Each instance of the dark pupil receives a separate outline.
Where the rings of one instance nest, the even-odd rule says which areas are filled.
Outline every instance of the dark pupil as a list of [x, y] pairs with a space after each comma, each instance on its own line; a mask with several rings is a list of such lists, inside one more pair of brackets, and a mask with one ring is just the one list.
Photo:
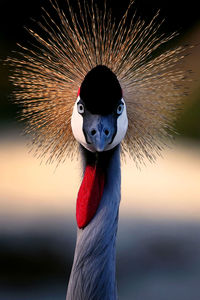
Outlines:
[[118, 108], [119, 112], [120, 112], [122, 108], [121, 109], [121, 104]]
[[83, 106], [81, 105], [79, 105], [79, 110], [82, 111], [83, 110]]

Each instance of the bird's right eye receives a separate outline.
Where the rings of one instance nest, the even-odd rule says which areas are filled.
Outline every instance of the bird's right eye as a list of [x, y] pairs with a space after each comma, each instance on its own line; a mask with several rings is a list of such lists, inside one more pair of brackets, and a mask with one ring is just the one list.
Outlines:
[[77, 109], [79, 114], [83, 114], [84, 112], [84, 105], [82, 103], [78, 103], [77, 105]]

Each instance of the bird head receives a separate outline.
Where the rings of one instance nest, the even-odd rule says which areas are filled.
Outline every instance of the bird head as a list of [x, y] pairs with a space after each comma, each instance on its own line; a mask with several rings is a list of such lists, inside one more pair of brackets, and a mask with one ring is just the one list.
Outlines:
[[38, 157], [46, 158], [48, 162], [64, 162], [67, 156], [73, 158], [78, 153], [76, 140], [85, 148], [93, 152], [100, 152], [109, 150], [121, 143], [121, 152], [123, 158], [128, 153], [137, 164], [141, 162], [146, 158], [152, 161], [161, 151], [166, 144], [166, 138], [173, 136], [173, 124], [182, 104], [190, 79], [182, 61], [187, 55], [189, 48], [179, 46], [170, 50], [163, 51], [165, 43], [171, 40], [176, 34], [166, 35], [160, 33], [160, 21], [157, 15], [148, 23], [130, 15], [134, 1], [130, 0], [130, 4], [118, 23], [112, 16], [112, 10], [107, 10], [106, 5], [103, 10], [91, 0], [91, 6], [85, 0], [82, 8], [78, 4], [79, 12], [74, 12], [67, 1], [69, 14], [65, 15], [58, 5], [52, 4], [57, 16], [56, 18], [47, 11], [40, 25], [41, 32], [35, 32], [31, 29], [27, 30], [36, 41], [35, 48], [29, 49], [24, 46], [20, 46], [19, 57], [8, 58], [9, 66], [14, 69], [10, 78], [14, 86], [14, 100], [22, 109], [21, 120], [26, 121], [25, 133], [32, 134], [33, 147]]
[[119, 144], [125, 136], [128, 126], [128, 121], [125, 102], [123, 98], [121, 86], [115, 74], [107, 67], [102, 65], [98, 65], [88, 72], [84, 79], [78, 92], [77, 99], [75, 103], [71, 120], [72, 131], [75, 138], [78, 142], [88, 150], [92, 152], [100, 152], [110, 150]]

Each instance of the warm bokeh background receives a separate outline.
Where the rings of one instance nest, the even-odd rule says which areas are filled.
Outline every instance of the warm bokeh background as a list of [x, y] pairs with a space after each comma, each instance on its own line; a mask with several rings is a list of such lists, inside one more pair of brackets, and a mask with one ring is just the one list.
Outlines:
[[[200, 131], [200, 19], [198, 2], [194, 0], [187, 2], [177, 0], [159, 1], [136, 0], [138, 14], [147, 19], [151, 18], [160, 7], [161, 17], [165, 17], [166, 21], [162, 28], [163, 32], [180, 31], [180, 36], [174, 43], [190, 43], [196, 45], [186, 62], [187, 68], [194, 71], [190, 95], [186, 100], [186, 105], [176, 126], [180, 136], [176, 138], [174, 144], [163, 153], [163, 158], [159, 158], [155, 165], [148, 164], [140, 170], [136, 169], [134, 163], [128, 160], [122, 167], [122, 197], [117, 248], [117, 274], [120, 299], [129, 300], [166, 300], [170, 299], [181, 300], [200, 300]], [[12, 89], [8, 81], [9, 69], [1, 63], [0, 70], [0, 263], [0, 300], [60, 300], [65, 299], [66, 288], [72, 262], [76, 236], [75, 209], [76, 194], [80, 183], [80, 167], [78, 161], [73, 162], [67, 161], [61, 166], [41, 164], [29, 151], [27, 144], [28, 137], [21, 137], [21, 128], [15, 120], [18, 108], [9, 101]], [[27, 35], [22, 26], [31, 24], [30, 17], [39, 18], [41, 14], [41, 6], [49, 7], [48, 0], [11, 1], [0, 0], [0, 59], [4, 60], [16, 47], [17, 42], [27, 44]], [[128, 0], [120, 1], [120, 7], [116, 7], [116, 0], [108, 1], [113, 8], [115, 14], [119, 19], [122, 6], [127, 7]], [[65, 0], [58, 1], [62, 5]]]

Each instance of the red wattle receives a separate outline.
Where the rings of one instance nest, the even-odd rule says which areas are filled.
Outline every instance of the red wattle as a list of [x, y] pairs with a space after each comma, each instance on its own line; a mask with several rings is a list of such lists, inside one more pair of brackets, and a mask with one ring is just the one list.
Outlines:
[[76, 210], [76, 214], [77, 224], [79, 228], [84, 228], [91, 220], [94, 216], [96, 212], [100, 202], [103, 193], [105, 178], [103, 171], [95, 165], [88, 165], [85, 170], [84, 177], [78, 193]]

